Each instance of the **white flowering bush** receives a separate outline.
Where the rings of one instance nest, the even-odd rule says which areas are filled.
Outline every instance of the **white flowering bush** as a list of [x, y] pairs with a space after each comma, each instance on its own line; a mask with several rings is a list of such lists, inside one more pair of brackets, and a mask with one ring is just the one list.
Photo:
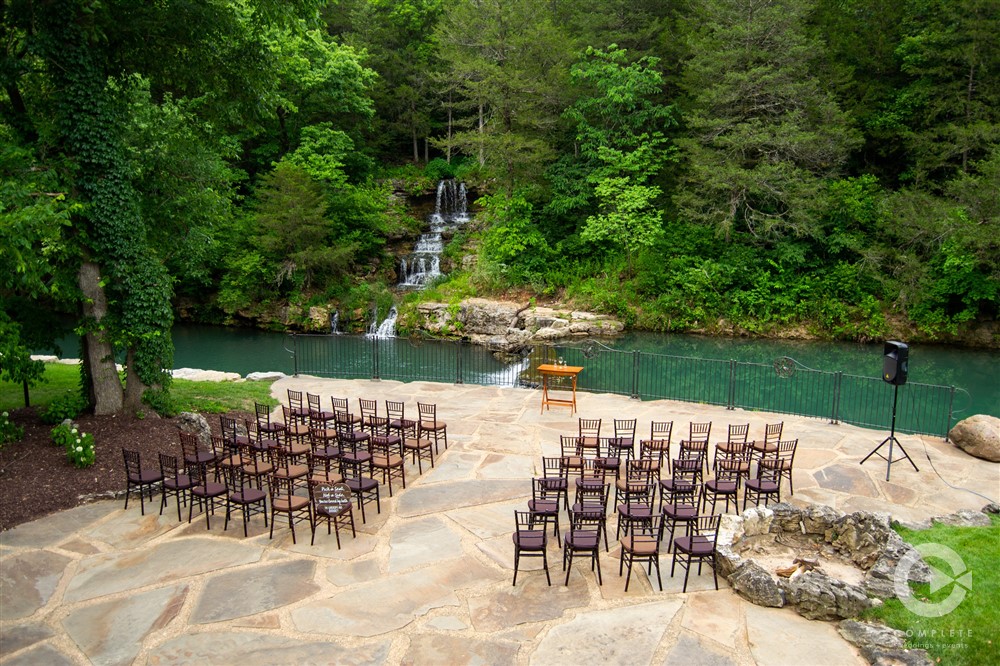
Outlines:
[[9, 412], [3, 411], [0, 415], [0, 449], [4, 445], [11, 442], [18, 441], [23, 438], [24, 434], [23, 428], [10, 420]]
[[94, 439], [91, 434], [80, 432], [78, 427], [74, 424], [64, 423], [54, 428], [51, 432], [53, 443], [63, 446], [71, 463], [78, 468], [83, 468], [94, 464], [96, 457], [94, 445]]

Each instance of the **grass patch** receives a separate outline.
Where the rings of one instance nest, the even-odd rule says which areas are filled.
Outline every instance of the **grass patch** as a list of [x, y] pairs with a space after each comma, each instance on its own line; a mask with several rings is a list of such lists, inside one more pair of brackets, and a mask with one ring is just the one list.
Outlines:
[[[1000, 550], [1000, 517], [991, 515], [991, 527], [959, 527], [936, 525], [930, 529], [915, 531], [900, 527], [896, 528], [902, 539], [913, 545], [929, 543], [945, 545], [960, 555], [971, 577], [971, 584], [964, 598], [955, 610], [941, 617], [923, 617], [910, 611], [897, 599], [890, 599], [881, 607], [868, 611], [864, 618], [879, 620], [887, 625], [908, 633], [908, 647], [924, 649], [937, 661], [942, 663], [976, 665], [995, 662], [998, 646], [994, 645], [1000, 620], [1000, 576], [996, 574], [997, 554]], [[943, 601], [953, 592], [954, 585], [949, 583], [932, 593], [928, 584], [913, 585], [914, 597], [932, 603]], [[927, 558], [929, 565], [948, 575], [959, 575], [948, 564], [935, 558]]]
[[253, 412], [255, 401], [273, 407], [280, 403], [270, 395], [271, 381], [215, 382], [176, 379], [172, 383], [170, 392], [178, 411], [194, 411], [206, 413], [222, 413], [234, 410]]
[[[253, 412], [255, 401], [274, 407], [279, 402], [270, 396], [271, 381], [217, 382], [176, 379], [171, 383], [170, 394], [172, 406], [176, 411], [193, 411], [207, 413], [222, 413], [233, 410]], [[41, 382], [29, 390], [31, 406], [40, 412], [47, 408], [53, 401], [69, 393], [76, 395], [79, 390], [80, 373], [77, 365], [48, 363]], [[22, 385], [3, 381], [0, 384], [0, 404], [3, 410], [20, 408], [24, 405]]]
[[[52, 401], [68, 393], [78, 394], [80, 385], [80, 371], [78, 365], [47, 363], [41, 381], [29, 389], [30, 405], [41, 411], [50, 405]], [[5, 381], [0, 381], [0, 405], [4, 410], [24, 407], [24, 399], [23, 388], [21, 384]]]

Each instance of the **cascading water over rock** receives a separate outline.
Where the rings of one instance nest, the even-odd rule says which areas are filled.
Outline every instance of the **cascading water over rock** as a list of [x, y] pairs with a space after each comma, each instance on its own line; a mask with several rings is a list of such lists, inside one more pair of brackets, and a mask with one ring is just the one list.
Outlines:
[[419, 237], [412, 253], [401, 259], [399, 288], [421, 288], [440, 275], [440, 257], [444, 247], [443, 233], [455, 229], [468, 221], [466, 186], [453, 180], [441, 180], [438, 185], [434, 212], [428, 218], [430, 229]]

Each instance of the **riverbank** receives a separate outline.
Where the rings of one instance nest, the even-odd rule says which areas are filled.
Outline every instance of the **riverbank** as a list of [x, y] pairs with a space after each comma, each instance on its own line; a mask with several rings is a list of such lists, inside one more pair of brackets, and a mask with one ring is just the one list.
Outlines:
[[[508, 337], [507, 326], [511, 328], [509, 344], [515, 346], [539, 330], [550, 328], [551, 318], [566, 319], [566, 325], [556, 331], [546, 330], [542, 339], [588, 336], [613, 336], [626, 333], [697, 335], [715, 338], [836, 342], [867, 344], [887, 339], [902, 340], [912, 344], [961, 347], [969, 349], [1000, 350], [1000, 321], [971, 322], [955, 332], [940, 330], [930, 333], [921, 330], [906, 318], [888, 312], [877, 332], [846, 334], [825, 329], [819, 322], [773, 323], [752, 329], [740, 326], [725, 318], [705, 313], [703, 321], [688, 325], [660, 320], [656, 326], [644, 326], [643, 308], [616, 316], [577, 302], [540, 298], [521, 291], [510, 295], [491, 298], [470, 297], [444, 302], [431, 298], [397, 302], [400, 329], [404, 334], [446, 338], [469, 337], [473, 343], [496, 347], [500, 338]], [[362, 333], [371, 329], [373, 321], [360, 319], [365, 313], [356, 310], [343, 317], [336, 304], [302, 307], [285, 303], [242, 323], [265, 332], [280, 329], [298, 333], [330, 333], [332, 322], [337, 322], [342, 333]], [[198, 325], [194, 319], [179, 313], [179, 320]]]

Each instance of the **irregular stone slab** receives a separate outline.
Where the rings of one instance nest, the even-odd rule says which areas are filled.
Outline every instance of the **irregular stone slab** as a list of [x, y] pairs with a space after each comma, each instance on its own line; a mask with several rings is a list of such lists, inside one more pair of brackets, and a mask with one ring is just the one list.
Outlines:
[[119, 550], [128, 550], [139, 546], [177, 527], [175, 507], [169, 504], [164, 510], [164, 515], [160, 516], [154, 511], [144, 516], [140, 513], [130, 511], [121, 513], [104, 522], [89, 529], [80, 530], [79, 534], [85, 537], [105, 543]]
[[427, 626], [436, 629], [450, 631], [461, 631], [468, 628], [468, 624], [461, 619], [455, 616], [439, 616], [431, 619], [427, 621]]
[[471, 479], [475, 477], [475, 471], [483, 460], [484, 456], [478, 453], [449, 451], [448, 456], [442, 459], [437, 459], [435, 467], [431, 470], [427, 470], [421, 478], [421, 483], [433, 483]]
[[409, 517], [444, 512], [458, 508], [488, 504], [527, 497], [530, 492], [530, 483], [525, 493], [525, 480], [470, 480], [450, 483], [443, 483], [412, 488], [398, 498], [396, 509], [397, 514], [403, 517]]
[[470, 598], [468, 604], [473, 627], [480, 632], [492, 632], [511, 628], [521, 624], [547, 621], [562, 617], [568, 609], [586, 607], [590, 602], [588, 586], [578, 584], [567, 587], [559, 585], [559, 565], [550, 571], [554, 579], [551, 587], [546, 584], [544, 574], [519, 575], [518, 585], [489, 595]]
[[605, 663], [623, 663], [644, 664], [651, 663], [653, 656], [663, 637], [667, 627], [684, 603], [680, 598], [667, 601], [649, 603], [606, 610], [582, 613], [570, 621], [552, 628], [542, 639], [529, 662], [533, 664], [579, 664], [592, 662], [598, 659]]
[[911, 504], [917, 501], [918, 495], [916, 489], [891, 482], [887, 482], [879, 480], [878, 484], [882, 492], [891, 503], [904, 505]]
[[39, 624], [25, 624], [7, 627], [2, 630], [2, 640], [0, 640], [0, 657], [4, 657], [48, 638], [54, 635], [53, 631], [47, 626]]
[[315, 571], [315, 563], [307, 560], [291, 560], [213, 576], [205, 586], [192, 613], [190, 623], [197, 624], [216, 622], [265, 612], [302, 600], [315, 593], [320, 587], [313, 582]]
[[185, 635], [170, 640], [151, 651], [148, 660], [149, 666], [158, 666], [199, 664], [199, 666], [229, 666], [236, 664], [334, 664], [348, 666], [379, 666], [386, 663], [391, 643], [387, 640], [346, 647], [331, 641], [306, 641], [296, 638], [250, 632], [228, 632], [224, 633], [206, 633]]
[[262, 547], [236, 542], [206, 538], [187, 538], [160, 544], [139, 552], [104, 554], [87, 558], [81, 562], [78, 573], [70, 582], [64, 597], [67, 602], [75, 602], [149, 585], [169, 582], [209, 572], [259, 561], [262, 553]]
[[731, 649], [736, 649], [742, 630], [741, 608], [745, 605], [726, 590], [690, 594], [685, 605], [682, 626], [693, 633], [722, 644]]
[[102, 552], [101, 550], [90, 543], [81, 539], [74, 538], [59, 545], [60, 550], [64, 550], [82, 555], [92, 555]]
[[462, 556], [461, 536], [440, 518], [429, 517], [407, 522], [396, 528], [391, 535], [388, 572], [393, 573], [423, 565], [439, 562], [444, 559]]
[[329, 565], [326, 570], [327, 579], [332, 583], [340, 587], [347, 587], [355, 584], [359, 581], [371, 580], [381, 575], [379, 563], [371, 559], [354, 562], [346, 562]]
[[[354, 504], [355, 530], [356, 536], [352, 536], [349, 527], [340, 529], [340, 546], [338, 550], [336, 536], [331, 532], [328, 536], [325, 523], [318, 523], [314, 544], [310, 544], [310, 536], [307, 524], [296, 525], [297, 544], [293, 544], [286, 522], [283, 526], [279, 523], [275, 530], [274, 542], [279, 542], [282, 549], [292, 553], [298, 553], [309, 556], [323, 557], [328, 559], [349, 561], [363, 556], [375, 550], [379, 542], [372, 535], [378, 533], [378, 527], [386, 522], [390, 514], [384, 504], [381, 516], [377, 515], [374, 507], [370, 507], [371, 513], [367, 515], [368, 524], [361, 523], [361, 512]], [[300, 529], [304, 529], [304, 536]]]
[[933, 518], [932, 522], [954, 526], [971, 527], [988, 527], [993, 523], [987, 514], [977, 511], [964, 509], [948, 515]]
[[188, 589], [187, 585], [174, 585], [86, 607], [71, 613], [61, 622], [67, 633], [94, 664], [105, 666], [126, 666], [132, 663], [147, 636], [152, 632], [161, 629], [174, 619], [184, 602]]
[[46, 551], [33, 551], [5, 558], [0, 569], [0, 620], [7, 621], [30, 616], [47, 603], [54, 592], [70, 558]]
[[0, 541], [4, 546], [18, 548], [43, 548], [58, 543], [77, 530], [101, 519], [108, 515], [121, 510], [123, 503], [115, 501], [99, 501], [52, 514], [34, 521], [20, 525], [8, 531], [0, 533]]
[[405, 656], [400, 663], [404, 665], [424, 665], [457, 666], [461, 665], [478, 666], [486, 666], [494, 664], [513, 664], [519, 647], [515, 644], [484, 640], [471, 640], [466, 637], [458, 636], [432, 635], [418, 635], [411, 639]]
[[514, 529], [514, 510], [524, 510], [525, 504], [521, 501], [490, 505], [482, 507], [471, 507], [448, 512], [447, 516], [480, 539], [488, 539], [513, 533]]
[[852, 664], [860, 666], [867, 663], [858, 653], [856, 649], [844, 640], [837, 632], [833, 624], [808, 620], [789, 609], [770, 609], [747, 604], [745, 608], [748, 644], [754, 661], [761, 664], [801, 664], [807, 662], [814, 666], [846, 666]]
[[837, 464], [814, 472], [813, 476], [821, 488], [845, 493], [850, 495], [874, 498], [879, 496], [878, 490], [864, 471], [858, 466], [847, 466], [843, 464]]
[[76, 662], [72, 659], [61, 652], [56, 648], [48, 644], [43, 644], [4, 662], [5, 666], [38, 666], [42, 664], [46, 666], [75, 666]]
[[436, 567], [431, 567], [404, 574], [377, 579], [319, 602], [306, 604], [292, 611], [292, 621], [299, 631], [332, 635], [369, 636], [387, 633], [407, 625], [417, 617], [425, 614], [431, 609], [446, 606], [457, 606], [459, 602], [456, 591], [474, 584], [490, 585], [497, 579], [496, 573], [474, 562], [459, 560], [449, 560]]
[[687, 666], [730, 666], [736, 663], [727, 656], [714, 651], [706, 646], [704, 642], [683, 633], [669, 652], [665, 664], [683, 664]]
[[535, 458], [533, 457], [518, 455], [510, 455], [490, 454], [484, 460], [479, 471], [479, 478], [486, 479], [514, 479], [523, 480], [533, 477]]

